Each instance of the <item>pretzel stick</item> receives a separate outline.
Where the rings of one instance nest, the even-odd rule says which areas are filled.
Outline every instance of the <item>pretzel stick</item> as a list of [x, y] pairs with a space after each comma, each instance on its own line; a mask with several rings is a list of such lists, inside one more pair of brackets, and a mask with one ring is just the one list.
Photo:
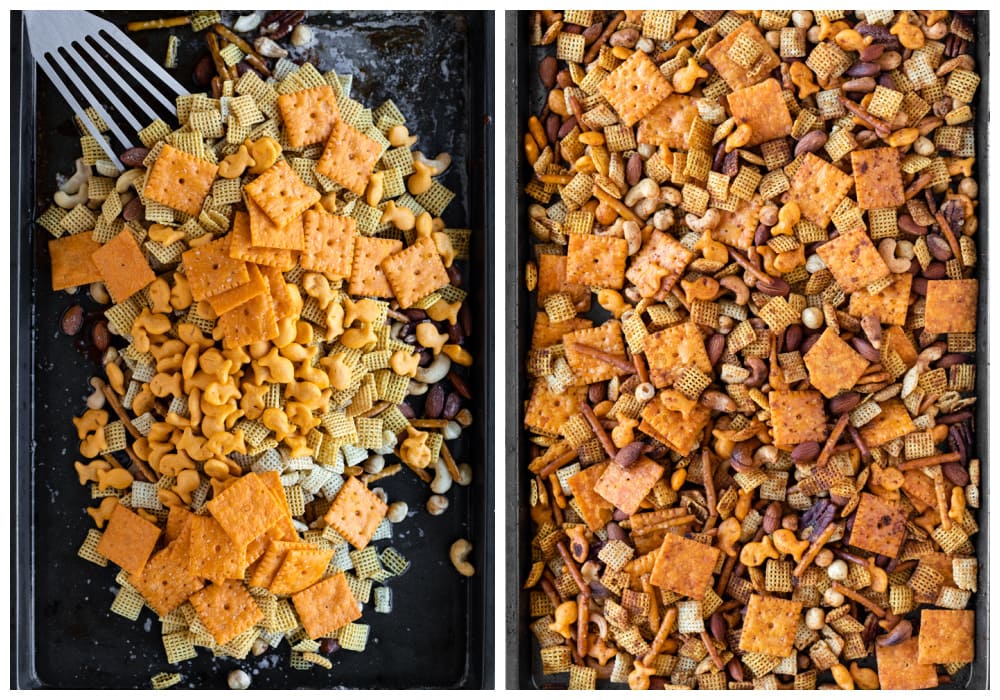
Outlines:
[[582, 575], [575, 561], [572, 557], [565, 543], [560, 540], [556, 545], [558, 551], [580, 591], [588, 591], [589, 587]]
[[618, 26], [625, 17], [625, 13], [620, 11], [612, 17], [601, 34], [588, 49], [584, 56], [583, 61], [584, 65], [591, 63], [597, 56], [601, 48], [609, 39], [616, 30]]
[[208, 47], [218, 75], [222, 81], [229, 80], [230, 78], [228, 69], [223, 59], [220, 54], [220, 49], [216, 35], [211, 32], [206, 32], [205, 36]]
[[188, 25], [191, 21], [190, 16], [181, 16], [170, 18], [164, 18], [152, 20], [128, 22], [127, 29], [132, 32], [138, 31], [169, 28]]
[[589, 649], [589, 636], [588, 632], [589, 616], [589, 594], [585, 592], [580, 592], [577, 597], [577, 652], [582, 657], [586, 657]]
[[649, 376], [647, 364], [643, 354], [637, 353], [632, 355], [632, 358], [635, 370], [641, 382], [645, 383], [649, 383]]
[[812, 563], [819, 552], [829, 541], [836, 530], [836, 524], [832, 522], [826, 526], [826, 527], [809, 547], [803, 556], [801, 561], [792, 572], [795, 577], [801, 577], [804, 572]]
[[840, 416], [816, 462], [816, 468], [825, 466], [831, 455], [836, 444], [846, 427], [849, 419], [849, 413], [845, 413]]
[[613, 443], [598, 419], [589, 405], [586, 401], [581, 401], [581, 411], [587, 421], [590, 425], [606, 453], [613, 459], [616, 455], [617, 451]]
[[664, 612], [657, 632], [650, 646], [650, 650], [643, 658], [643, 663], [648, 666], [652, 665], [656, 657], [662, 650], [677, 620], [678, 614], [676, 606], [670, 606]]
[[962, 253], [956, 236], [949, 223], [941, 211], [939, 210], [935, 215], [935, 219], [939, 225], [956, 259], [962, 260]]
[[941, 522], [942, 529], [947, 531], [952, 529], [953, 524], [948, 507], [948, 492], [940, 469], [939, 467], [933, 477], [938, 512]]
[[546, 477], [551, 474], [574, 461], [578, 456], [577, 452], [572, 449], [554, 460], [540, 469], [537, 473], [539, 476]]
[[916, 194], [923, 190], [930, 184], [933, 179], [933, 175], [929, 173], [924, 173], [912, 182], [908, 188], [904, 191], [904, 199], [907, 200], [911, 199], [916, 196]]
[[714, 472], [709, 452], [703, 449], [702, 454], [703, 478], [705, 483], [707, 506], [709, 512], [709, 516], [702, 531], [710, 529], [710, 524], [714, 524], [714, 521], [717, 517], [717, 498], [714, 480]]
[[837, 582], [833, 582], [832, 588], [839, 592], [847, 598], [853, 600], [874, 613], [878, 617], [883, 619], [886, 615], [886, 610], [881, 607], [866, 597], [847, 587]]
[[707, 630], [701, 630], [700, 636], [713, 662], [720, 671], [725, 670], [726, 666], [722, 660], [714, 643]]
[[460, 478], [460, 473], [457, 465], [446, 443], [442, 441], [439, 452], [440, 457], [444, 462], [447, 470], [454, 481], [458, 481]]
[[582, 354], [587, 355], [607, 364], [611, 365], [618, 369], [623, 373], [627, 374], [631, 374], [636, 372], [634, 365], [626, 360], [597, 348], [577, 342], [572, 342], [568, 344], [570, 348]]
[[900, 463], [896, 468], [902, 471], [940, 465], [945, 463], [960, 460], [960, 455], [957, 451], [948, 453], [919, 458]]
[[133, 424], [130, 418], [121, 403], [115, 391], [101, 378], [95, 376], [94, 384], [102, 393], [105, 397], [107, 402], [119, 418], [128, 433], [135, 439], [141, 439], [143, 436]]

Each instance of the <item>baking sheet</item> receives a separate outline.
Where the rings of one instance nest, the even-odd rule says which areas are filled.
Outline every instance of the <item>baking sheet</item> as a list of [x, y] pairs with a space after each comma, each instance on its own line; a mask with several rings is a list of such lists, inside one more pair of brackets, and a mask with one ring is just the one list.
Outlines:
[[[507, 443], [506, 465], [512, 473], [507, 480], [506, 501], [507, 536], [513, 547], [507, 573], [507, 688], [565, 687], [566, 675], [543, 676], [536, 642], [529, 629], [528, 596], [522, 587], [531, 565], [531, 523], [526, 503], [528, 491], [527, 467], [531, 443], [522, 427], [524, 403], [529, 397], [523, 359], [529, 346], [537, 305], [524, 285], [523, 270], [531, 255], [531, 235], [526, 224], [529, 198], [522, 192], [532, 172], [521, 147], [523, 131], [530, 116], [539, 113], [547, 94], [537, 74], [538, 59], [550, 51], [528, 45], [530, 11], [507, 11], [505, 17], [508, 120], [505, 137], [507, 142], [505, 204], [507, 223], [506, 305], [508, 330], [506, 368], [510, 392], [506, 399]], [[989, 490], [989, 447], [987, 437], [989, 389], [988, 344], [988, 236], [988, 154], [989, 55], [988, 14], [980, 12], [977, 17], [976, 59], [982, 82], [977, 93], [976, 127], [977, 163], [980, 192], [978, 249], [979, 259], [978, 337], [976, 387], [979, 399], [976, 406], [976, 452], [983, 466], [980, 492], [984, 502], [977, 514], [980, 530], [972, 539], [979, 559], [979, 590], [971, 601], [976, 613], [976, 660], [957, 674], [952, 683], [939, 689], [986, 689], [989, 685], [989, 517], [987, 505]]]
[[[94, 314], [98, 307], [82, 292], [73, 298], [51, 292], [46, 232], [32, 223], [50, 201], [58, 173], [70, 175], [80, 142], [68, 107], [31, 60], [21, 14], [12, 15], [12, 199], [15, 203], [12, 242], [14, 433], [11, 468], [12, 596], [12, 687], [73, 688], [148, 688], [153, 673], [178, 670], [183, 676], [182, 688], [225, 688], [228, 671], [240, 667], [252, 674], [253, 688], [470, 688], [493, 687], [493, 656], [486, 651], [493, 638], [493, 460], [488, 447], [493, 441], [493, 347], [483, 336], [492, 326], [493, 253], [492, 12], [377, 13], [310, 13], [307, 23], [316, 31], [317, 42], [291, 56], [316, 62], [320, 69], [355, 75], [352, 96], [373, 108], [389, 97], [401, 108], [425, 153], [451, 152], [454, 162], [443, 183], [458, 194], [443, 216], [449, 226], [472, 228], [470, 260], [463, 269], [476, 326], [467, 346], [477, 360], [471, 371], [475, 424], [463, 434], [455, 459], [472, 463], [475, 475], [472, 486], [452, 488], [447, 513], [434, 518], [423, 509], [430, 490], [413, 475], [405, 472], [379, 483], [393, 499], [409, 502], [412, 516], [395, 527], [391, 545], [412, 561], [412, 569], [392, 582], [394, 614], [376, 614], [369, 605], [361, 622], [372, 625], [365, 653], [342, 651], [332, 654], [333, 669], [291, 670], [287, 643], [257, 659], [216, 659], [202, 648], [197, 659], [169, 666], [160, 642], [159, 623], [147, 608], [135, 623], [108, 611], [116, 590], [113, 565], [103, 569], [75, 555], [92, 522], [84, 509], [91, 504], [89, 490], [78, 484], [72, 462], [79, 456], [71, 417], [81, 412], [97, 364], [57, 329], [61, 312], [77, 301]], [[185, 27], [132, 34], [156, 61], [162, 61], [169, 33], [182, 39], [177, 79], [194, 91], [191, 72], [204, 47], [204, 38]], [[462, 536], [474, 542], [475, 578], [460, 577], [448, 561], [449, 544]], [[116, 23], [162, 16], [162, 12], [99, 13]]]

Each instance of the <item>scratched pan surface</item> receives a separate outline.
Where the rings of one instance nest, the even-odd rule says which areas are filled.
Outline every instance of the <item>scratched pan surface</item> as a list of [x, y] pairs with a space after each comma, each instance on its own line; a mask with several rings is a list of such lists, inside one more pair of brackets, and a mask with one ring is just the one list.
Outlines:
[[[429, 489], [407, 471], [383, 483], [391, 499], [408, 501], [412, 515], [395, 528], [391, 544], [413, 562], [410, 571], [391, 582], [395, 613], [381, 616], [367, 607], [362, 622], [372, 625], [366, 653], [335, 652], [332, 670], [295, 671], [288, 666], [288, 645], [249, 660], [214, 659], [207, 650], [175, 667], [183, 676], [182, 688], [225, 688], [228, 671], [240, 667], [252, 674], [254, 688], [471, 688], [492, 687], [493, 524], [492, 397], [492, 345], [484, 342], [483, 329], [492, 328], [492, 160], [492, 13], [400, 13], [352, 12], [311, 15], [306, 22], [316, 30], [317, 42], [293, 55], [355, 77], [352, 96], [373, 108], [389, 97], [400, 107], [425, 153], [451, 152], [455, 162], [443, 182], [458, 195], [444, 215], [449, 226], [473, 228], [471, 259], [463, 270], [477, 325], [468, 348], [478, 359], [471, 371], [475, 425], [464, 433], [456, 457], [473, 465], [476, 477], [470, 487], [451, 490], [449, 511], [435, 518], [424, 511]], [[15, 205], [12, 238], [14, 318], [13, 383], [15, 387], [11, 472], [12, 593], [11, 687], [78, 688], [148, 688], [152, 674], [175, 670], [167, 665], [156, 620], [147, 608], [135, 623], [108, 611], [116, 590], [113, 567], [99, 568], [75, 555], [92, 520], [85, 513], [90, 493], [77, 482], [73, 468], [78, 446], [70, 418], [80, 412], [96, 363], [57, 329], [61, 313], [76, 301], [97, 312], [83, 291], [75, 299], [51, 292], [46, 233], [32, 223], [50, 199], [58, 173], [69, 174], [80, 147], [69, 109], [45, 77], [35, 73], [20, 15], [12, 16], [12, 199]], [[191, 69], [203, 50], [203, 39], [184, 28], [132, 35], [157, 61], [162, 61], [170, 31], [182, 38], [178, 79], [192, 91]], [[447, 561], [450, 544], [461, 536], [473, 541], [476, 577], [461, 578]], [[116, 23], [157, 17], [153, 12], [108, 15]]]
[[[521, 131], [532, 114], [539, 114], [547, 94], [537, 74], [537, 63], [546, 52], [528, 45], [529, 12], [506, 12], [506, 58], [508, 118], [505, 137], [508, 144], [506, 194], [507, 237], [506, 298], [508, 334], [506, 368], [511, 390], [506, 402], [507, 446], [506, 462], [509, 472], [506, 495], [507, 536], [513, 547], [507, 573], [507, 688], [565, 687], [566, 675], [548, 676], [542, 675], [537, 643], [529, 630], [528, 597], [521, 587], [531, 566], [531, 524], [526, 500], [529, 488], [526, 470], [531, 444], [522, 426], [524, 403], [529, 397], [522, 359], [529, 347], [536, 304], [527, 292], [523, 280], [524, 263], [530, 258], [530, 233], [526, 225], [528, 200], [522, 191], [532, 171], [524, 159]], [[973, 539], [979, 559], [979, 588], [971, 603], [976, 612], [976, 660], [957, 674], [951, 684], [941, 689], [984, 689], [989, 687], [989, 595], [988, 591], [989, 533], [986, 499], [989, 492], [988, 425], [988, 342], [987, 287], [988, 241], [985, 235], [976, 236], [979, 249], [979, 322], [977, 360], [977, 455], [983, 463], [981, 491], [984, 502], [978, 513], [980, 531]], [[977, 158], [980, 187], [979, 231], [987, 231], [987, 175], [989, 82], [988, 77], [989, 54], [988, 15], [978, 13], [976, 59], [983, 80], [977, 95]]]

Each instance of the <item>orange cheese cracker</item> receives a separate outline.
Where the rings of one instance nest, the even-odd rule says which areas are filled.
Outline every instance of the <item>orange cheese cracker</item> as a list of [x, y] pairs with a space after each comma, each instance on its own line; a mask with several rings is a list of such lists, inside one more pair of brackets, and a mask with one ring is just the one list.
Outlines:
[[331, 633], [347, 624], [361, 617], [361, 611], [358, 603], [351, 591], [343, 572], [339, 572], [292, 596], [293, 605], [307, 635], [312, 639], [318, 639]]
[[232, 230], [223, 240], [228, 241], [228, 254], [233, 259], [275, 267], [280, 270], [290, 270], [294, 265], [293, 251], [287, 249], [269, 248], [253, 246], [251, 239], [249, 215], [245, 212], [237, 211], [234, 215]]
[[644, 456], [640, 457], [626, 469], [613, 461], [608, 466], [600, 480], [594, 485], [594, 490], [617, 508], [630, 515], [638, 510], [643, 500], [663, 474], [664, 470], [662, 466]]
[[536, 318], [533, 328], [531, 346], [536, 349], [543, 349], [561, 343], [563, 337], [566, 333], [585, 328], [592, 328], [592, 320], [580, 317], [576, 317], [560, 322], [553, 323], [544, 311], [540, 311], [536, 314]]
[[868, 367], [870, 363], [849, 345], [832, 328], [828, 327], [803, 357], [804, 362], [808, 370], [810, 383], [829, 399], [835, 396], [841, 391], [852, 388]]
[[250, 240], [253, 247], [287, 250], [303, 250], [305, 243], [302, 217], [298, 216], [290, 220], [287, 224], [279, 225], [273, 222], [266, 214], [253, 200], [248, 198], [246, 204], [248, 210], [250, 227]]
[[650, 578], [650, 583], [661, 588], [698, 600], [703, 599], [707, 590], [711, 583], [716, 563], [721, 552], [717, 548], [667, 532], [658, 551]]
[[623, 286], [626, 261], [628, 257], [628, 243], [622, 238], [584, 234], [569, 235], [569, 240], [566, 267], [566, 282], [574, 284], [615, 289], [619, 289]]
[[276, 338], [279, 332], [272, 299], [267, 295], [261, 293], [218, 317], [217, 327], [223, 333], [223, 346], [229, 348], [239, 347]]
[[274, 577], [281, 567], [285, 557], [291, 550], [308, 549], [312, 547], [308, 542], [298, 541], [271, 540], [267, 545], [266, 550], [253, 566], [250, 574], [249, 585], [264, 588], [269, 588]]
[[351, 275], [355, 242], [358, 237], [356, 221], [348, 217], [330, 214], [313, 208], [303, 214], [304, 234], [304, 246], [300, 260], [300, 264], [303, 269], [321, 272], [331, 278], [348, 279]]
[[746, 249], [752, 244], [755, 231], [759, 223], [760, 212], [763, 204], [758, 194], [748, 200], [742, 201], [733, 212], [721, 211], [719, 225], [712, 233], [713, 239], [738, 249], [742, 250]]
[[52, 290], [57, 291], [101, 281], [102, 277], [101, 272], [91, 258], [92, 254], [102, 247], [101, 243], [94, 240], [92, 230], [68, 236], [48, 240], [48, 246], [51, 262]]
[[644, 340], [644, 352], [649, 370], [650, 380], [656, 388], [671, 386], [690, 367], [694, 367], [707, 374], [712, 374], [712, 366], [706, 351], [703, 336], [696, 324], [689, 322], [679, 324], [646, 336]]
[[338, 492], [323, 520], [353, 546], [360, 549], [366, 546], [387, 512], [387, 505], [373, 493], [359, 480], [350, 476]]
[[153, 282], [155, 275], [129, 229], [124, 229], [116, 236], [91, 254], [91, 261], [98, 270], [107, 289], [115, 302], [121, 302]]
[[936, 664], [969, 663], [975, 659], [975, 610], [945, 610], [923, 609], [921, 613], [918, 648], [918, 664]]
[[886, 690], [909, 690], [938, 687], [938, 676], [934, 664], [921, 664], [918, 659], [919, 651], [919, 637], [913, 637], [901, 643], [887, 646], [876, 645], [875, 649], [880, 689]]
[[386, 257], [381, 261], [380, 266], [401, 309], [411, 308], [416, 302], [449, 283], [449, 277], [433, 240], [426, 236], [403, 250]]
[[147, 176], [143, 193], [146, 198], [192, 216], [198, 216], [215, 179], [218, 169], [217, 165], [165, 144]]
[[212, 296], [206, 299], [216, 314], [220, 315], [233, 309], [256, 296], [267, 293], [268, 286], [257, 265], [253, 263], [246, 263], [250, 280], [247, 283]]
[[861, 318], [866, 315], [875, 315], [881, 323], [887, 325], [902, 326], [906, 321], [907, 312], [909, 308], [909, 300], [912, 283], [912, 275], [908, 273], [892, 275], [892, 283], [884, 289], [874, 294], [870, 293], [867, 289], [859, 289], [850, 295], [849, 314], [857, 318]]
[[578, 384], [589, 384], [607, 380], [624, 373], [621, 369], [578, 349], [577, 344], [598, 350], [626, 362], [625, 350], [620, 321], [610, 320], [601, 325], [593, 328], [579, 330], [568, 333], [563, 336], [566, 360], [573, 372]]
[[635, 51], [626, 60], [607, 75], [599, 85], [600, 93], [620, 116], [623, 123], [630, 127], [649, 113], [664, 99], [673, 92], [672, 85], [648, 55], [641, 51]]
[[119, 504], [114, 508], [105, 530], [96, 548], [99, 553], [131, 574], [136, 574], [142, 571], [154, 550], [161, 533], [160, 529], [128, 508]]
[[277, 104], [291, 148], [296, 150], [308, 145], [325, 142], [340, 116], [334, 92], [328, 84], [317, 87], [277, 96]]
[[661, 392], [661, 400], [653, 400], [646, 404], [641, 413], [642, 421], [639, 426], [640, 430], [661, 441], [682, 455], [687, 455], [698, 446], [700, 435], [708, 422], [711, 414], [709, 408], [695, 404], [688, 415], [667, 407], [662, 400], [663, 395]]
[[390, 239], [377, 238], [365, 236], [359, 236], [355, 239], [354, 248], [354, 255], [351, 270], [348, 290], [351, 295], [358, 296], [372, 296], [382, 298], [391, 298], [393, 293], [388, 281], [381, 267], [382, 261], [387, 257], [402, 250], [403, 246], [401, 241]]
[[588, 389], [584, 386], [576, 386], [568, 387], [562, 394], [557, 394], [551, 391], [545, 382], [540, 382], [535, 385], [525, 413], [524, 422], [525, 427], [539, 433], [549, 435], [558, 435], [563, 424], [570, 417], [579, 413], [581, 401], [585, 399]]
[[567, 484], [575, 499], [576, 506], [588, 527], [594, 531], [598, 530], [611, 520], [615, 507], [594, 489], [609, 465], [606, 461], [582, 470], [568, 479]]
[[905, 202], [902, 178], [900, 149], [885, 147], [851, 151], [852, 170], [855, 182], [858, 206], [862, 209], [894, 208], [902, 206]]
[[[262, 210], [275, 226], [282, 228], [287, 226], [321, 198], [318, 191], [304, 183], [286, 161], [279, 159], [261, 175], [244, 186], [244, 190], [250, 200]], [[254, 241], [254, 245], [266, 245], [261, 243]]]
[[858, 506], [849, 542], [853, 546], [892, 558], [896, 557], [907, 533], [906, 524], [907, 519], [905, 511], [869, 493], [863, 493]]
[[929, 333], [971, 333], [976, 331], [978, 290], [978, 279], [961, 279], [959, 280], [929, 280], [927, 286], [924, 330]]
[[267, 290], [272, 300], [275, 317], [279, 320], [288, 317], [301, 311], [301, 293], [297, 290], [291, 291], [281, 272], [278, 268], [267, 266], [259, 266], [258, 269], [265, 281]]
[[170, 506], [167, 519], [163, 534], [165, 543], [168, 544], [177, 538], [181, 534], [188, 522], [194, 515], [190, 510], [182, 506]]
[[333, 127], [323, 152], [316, 166], [316, 171], [358, 195], [363, 194], [376, 162], [381, 154], [381, 147], [374, 141], [342, 120], [338, 120]]
[[563, 255], [541, 254], [537, 258], [538, 268], [537, 297], [540, 304], [544, 304], [546, 298], [552, 294], [563, 292], [569, 295], [578, 311], [586, 311], [590, 309], [591, 301], [591, 293], [589, 287], [583, 284], [568, 283], [566, 276], [567, 257]]
[[185, 273], [191, 289], [192, 297], [197, 301], [204, 300], [228, 290], [244, 285], [250, 281], [250, 274], [244, 261], [229, 256], [230, 243], [225, 237], [183, 252], [182, 259], [185, 269]]
[[186, 601], [190, 595], [203, 587], [203, 580], [190, 574], [188, 568], [190, 548], [190, 524], [188, 524], [177, 537], [164, 548], [155, 553], [144, 566], [140, 574], [130, 577], [130, 582], [156, 612], [161, 616], [167, 615]]
[[332, 549], [291, 549], [285, 555], [280, 567], [274, 576], [269, 586], [269, 590], [276, 595], [292, 595], [309, 587], [319, 581], [323, 576], [334, 553]]
[[[757, 83], [769, 77], [772, 70], [780, 65], [780, 60], [753, 22], [745, 21], [707, 51], [705, 55], [729, 86], [735, 90]], [[751, 47], [749, 53], [742, 47]], [[741, 53], [736, 52], [742, 48]]]
[[767, 654], [771, 656], [786, 657], [792, 653], [802, 607], [802, 602], [755, 594], [752, 594], [744, 617], [739, 647], [742, 651]]
[[236, 480], [233, 484], [209, 501], [207, 505], [208, 509], [229, 536], [238, 546], [245, 545], [263, 533], [281, 517], [283, 510], [270, 491], [256, 473], [250, 472]]
[[830, 163], [811, 153], [807, 153], [790, 181], [789, 196], [799, 205], [802, 216], [824, 229], [829, 224], [832, 214], [854, 185], [854, 179]]
[[768, 394], [770, 408], [774, 442], [780, 446], [791, 446], [810, 441], [822, 442], [827, 436], [826, 414], [821, 394], [816, 391], [783, 391], [773, 390]]
[[747, 124], [751, 129], [751, 136], [745, 147], [752, 147], [764, 142], [788, 136], [792, 129], [792, 119], [782, 94], [781, 85], [772, 77], [762, 82], [735, 90], [727, 96], [730, 111], [737, 125]]
[[693, 258], [693, 253], [668, 234], [655, 229], [650, 237], [633, 258], [625, 273], [626, 278], [635, 286], [643, 297], [651, 297], [659, 301], [664, 301]]
[[208, 579], [218, 583], [230, 579], [242, 579], [245, 568], [245, 548], [236, 544], [214, 518], [209, 516], [194, 515], [191, 519], [189, 572], [195, 577]]
[[877, 447], [910, 433], [916, 429], [908, 411], [902, 402], [897, 399], [891, 399], [880, 404], [881, 412], [860, 429], [861, 435], [866, 444], [871, 447]]
[[651, 111], [639, 121], [636, 137], [637, 143], [646, 143], [677, 150], [689, 150], [688, 135], [694, 120], [698, 115], [697, 100], [691, 96], [674, 93], [665, 98]]
[[830, 270], [834, 277], [845, 293], [851, 293], [865, 288], [868, 284], [889, 276], [890, 272], [884, 260], [864, 230], [860, 228], [850, 231], [841, 233], [838, 237], [818, 247], [816, 252]]
[[241, 581], [230, 580], [223, 583], [214, 583], [193, 594], [190, 601], [202, 623], [207, 628], [218, 645], [223, 645], [252, 627], [264, 618], [264, 614]]

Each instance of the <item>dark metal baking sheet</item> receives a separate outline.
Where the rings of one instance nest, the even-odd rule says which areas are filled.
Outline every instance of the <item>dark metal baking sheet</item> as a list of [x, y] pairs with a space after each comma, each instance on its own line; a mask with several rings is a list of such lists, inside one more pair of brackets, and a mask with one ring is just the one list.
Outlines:
[[[526, 468], [531, 443], [522, 427], [524, 402], [529, 398], [522, 358], [529, 347], [536, 304], [526, 290], [523, 277], [524, 265], [530, 258], [530, 233], [527, 227], [527, 198], [522, 191], [531, 173], [520, 146], [528, 118], [541, 110], [547, 93], [538, 78], [537, 61], [546, 53], [528, 44], [530, 11], [507, 11], [505, 16], [507, 93], [506, 164], [505, 208], [507, 221], [506, 306], [508, 332], [506, 370], [509, 393], [506, 399], [507, 452], [506, 527], [510, 549], [506, 586], [507, 601], [506, 632], [507, 656], [506, 687], [523, 689], [565, 684], [565, 676], [543, 676], [536, 642], [528, 627], [528, 597], [521, 587], [531, 566], [531, 523], [525, 497], [529, 489]], [[987, 218], [989, 67], [988, 14], [980, 12], [977, 18], [976, 60], [982, 80], [977, 96], [976, 126], [977, 164], [980, 188], [978, 249], [979, 259], [979, 280], [978, 321], [976, 434], [977, 454], [983, 465], [980, 492], [984, 502], [977, 515], [980, 531], [973, 539], [979, 561], [979, 591], [972, 597], [976, 616], [976, 660], [956, 675], [951, 685], [940, 689], [984, 689], [989, 687], [989, 514], [986, 504], [989, 492], [989, 447], [987, 438], [989, 386], [988, 347], [988, 222]]]
[[[215, 659], [204, 649], [196, 659], [176, 665], [186, 688], [225, 688], [228, 671], [238, 667], [251, 672], [254, 688], [480, 688], [493, 686], [493, 456], [493, 345], [485, 340], [492, 327], [493, 251], [492, 12], [377, 13], [379, 12], [312, 13], [307, 21], [317, 32], [317, 44], [299, 52], [322, 68], [355, 75], [353, 96], [373, 108], [389, 97], [401, 108], [425, 153], [448, 151], [455, 161], [444, 182], [458, 194], [444, 216], [449, 226], [473, 228], [471, 259], [463, 271], [477, 325], [468, 347], [477, 359], [472, 371], [474, 426], [464, 434], [457, 457], [474, 465], [475, 478], [470, 488], [453, 487], [448, 512], [435, 518], [424, 511], [428, 488], [406, 472], [382, 483], [392, 498], [406, 500], [416, 513], [395, 528], [391, 544], [412, 561], [411, 570], [392, 582], [395, 613], [381, 616], [367, 607], [363, 622], [372, 625], [367, 651], [334, 653], [332, 670], [295, 671], [288, 666], [288, 645], [255, 659]], [[90, 492], [78, 484], [73, 467], [78, 447], [70, 418], [80, 412], [96, 365], [57, 329], [61, 312], [77, 300], [96, 312], [84, 291], [72, 298], [51, 292], [46, 234], [33, 223], [54, 192], [56, 173], [70, 174], [80, 146], [69, 108], [32, 63], [20, 13], [12, 15], [12, 261], [14, 407], [11, 471], [11, 647], [11, 686], [53, 688], [148, 688], [153, 673], [175, 670], [167, 665], [155, 617], [146, 609], [136, 624], [108, 611], [116, 590], [113, 567], [102, 569], [75, 555], [91, 522], [85, 512]], [[186, 27], [132, 35], [157, 61], [162, 61], [170, 32], [183, 38], [178, 79], [192, 90], [191, 70], [204, 42]], [[476, 577], [465, 580], [454, 571], [447, 557], [450, 543], [461, 536], [473, 541]], [[165, 13], [107, 13], [117, 23], [160, 16]]]

